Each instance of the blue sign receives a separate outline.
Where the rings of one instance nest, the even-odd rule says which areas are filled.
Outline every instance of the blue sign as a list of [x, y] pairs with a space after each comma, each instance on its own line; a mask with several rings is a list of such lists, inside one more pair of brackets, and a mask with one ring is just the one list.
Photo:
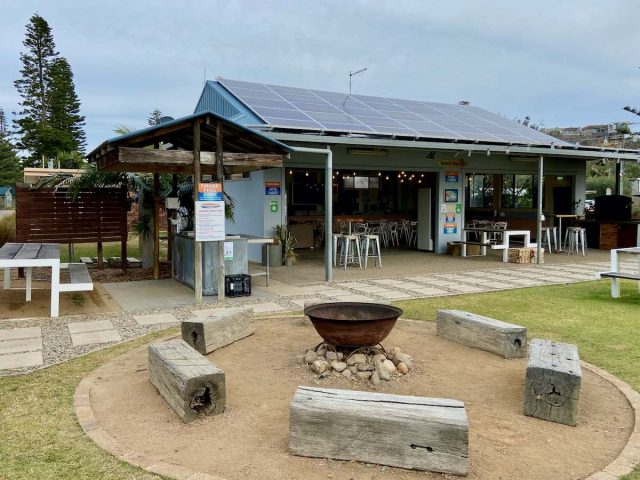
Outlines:
[[222, 184], [218, 183], [200, 183], [198, 186], [198, 193], [197, 197], [198, 201], [223, 201]]
[[276, 196], [281, 194], [281, 186], [280, 182], [265, 182], [265, 194], [268, 195], [274, 195]]

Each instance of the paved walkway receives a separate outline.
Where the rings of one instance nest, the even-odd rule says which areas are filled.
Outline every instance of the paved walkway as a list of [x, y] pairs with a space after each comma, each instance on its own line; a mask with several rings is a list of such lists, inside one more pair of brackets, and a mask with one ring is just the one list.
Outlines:
[[[300, 311], [306, 301], [366, 301], [380, 302], [482, 292], [594, 280], [596, 272], [609, 270], [609, 262], [582, 263], [535, 266], [524, 265], [520, 268], [502, 268], [405, 276], [318, 284], [300, 287], [274, 281], [270, 287], [254, 287], [252, 296], [227, 299], [223, 305], [216, 304], [215, 297], [206, 298], [209, 304], [191, 305], [193, 294], [191, 290], [173, 281], [146, 281], [104, 285], [125, 311], [121, 312], [65, 317], [54, 319], [25, 319], [0, 321], [0, 375], [22, 373], [73, 358], [85, 353], [169, 327], [196, 316], [215, 313], [213, 306], [217, 309], [243, 304], [252, 307], [254, 314], [261, 315]], [[632, 271], [637, 266], [630, 261], [623, 264], [623, 268]]]

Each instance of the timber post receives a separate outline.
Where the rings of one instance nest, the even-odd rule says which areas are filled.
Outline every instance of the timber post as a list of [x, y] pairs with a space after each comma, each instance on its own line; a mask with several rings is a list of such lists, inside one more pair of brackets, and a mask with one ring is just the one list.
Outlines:
[[[198, 191], [201, 178], [200, 159], [200, 124], [197, 118], [193, 127], [193, 145], [194, 185], [193, 189], [194, 203], [198, 201]], [[194, 249], [194, 279], [195, 303], [199, 305], [202, 301], [202, 243], [198, 241], [194, 235], [195, 244]], [[196, 233], [197, 226], [194, 218], [194, 234]]]
[[[224, 196], [224, 187], [223, 183], [224, 179], [223, 156], [222, 124], [220, 120], [216, 120], [216, 165], [217, 179], [221, 186], [222, 198], [223, 202], [225, 201]], [[224, 252], [224, 240], [217, 242], [217, 292], [219, 301], [224, 301], [225, 297], [225, 275]]]
[[154, 242], [153, 249], [153, 273], [154, 279], [158, 280], [160, 277], [160, 207], [161, 209], [160, 200], [160, 177], [159, 173], [153, 173], [153, 192], [154, 200], [153, 223], [153, 238]]

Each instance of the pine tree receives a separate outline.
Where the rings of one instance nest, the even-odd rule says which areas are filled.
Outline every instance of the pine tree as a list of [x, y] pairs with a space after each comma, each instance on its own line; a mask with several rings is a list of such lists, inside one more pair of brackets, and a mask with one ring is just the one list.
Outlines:
[[20, 56], [22, 63], [21, 78], [14, 83], [22, 99], [20, 104], [22, 108], [14, 121], [19, 139], [17, 147], [30, 153], [29, 165], [39, 165], [41, 160], [53, 158], [61, 151], [73, 152], [78, 151], [83, 152], [85, 146], [84, 117], [80, 115], [80, 102], [76, 94], [71, 68], [67, 60], [56, 52], [55, 45], [51, 29], [46, 21], [35, 13], [26, 27], [27, 33], [23, 44], [27, 49]]
[[147, 121], [149, 126], [154, 126], [160, 124], [160, 120], [163, 116], [162, 112], [158, 109], [156, 107], [150, 114]]
[[15, 184], [19, 177], [19, 163], [14, 149], [8, 138], [8, 130], [6, 118], [4, 111], [1, 107], [0, 110], [0, 186], [13, 185]]
[[72, 152], [76, 151], [83, 152], [85, 145], [85, 134], [83, 130], [85, 116], [80, 115], [80, 102], [76, 94], [71, 68], [66, 58], [60, 57], [53, 62], [50, 69], [50, 76], [48, 110], [48, 127], [51, 131], [51, 142], [49, 146], [51, 152], [47, 152], [50, 158], [60, 151]]
[[58, 55], [50, 28], [47, 22], [35, 13], [26, 27], [26, 39], [22, 42], [27, 51], [20, 54], [20, 58], [22, 63], [21, 78], [13, 82], [22, 99], [20, 103], [22, 109], [14, 122], [19, 136], [18, 148], [30, 151], [32, 159], [36, 159], [35, 163], [46, 154], [43, 147], [47, 136], [44, 131], [46, 129], [49, 95], [48, 86], [51, 66]]

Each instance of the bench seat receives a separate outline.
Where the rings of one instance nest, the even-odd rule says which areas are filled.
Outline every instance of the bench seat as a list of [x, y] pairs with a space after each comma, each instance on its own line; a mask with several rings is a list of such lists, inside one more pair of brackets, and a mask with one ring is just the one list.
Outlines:
[[636, 281], [640, 281], [640, 274], [634, 274], [619, 272], [600, 272], [597, 274], [597, 278], [614, 278], [632, 280]]
[[83, 263], [70, 263], [68, 266], [70, 279], [69, 283], [60, 283], [59, 288], [60, 292], [93, 291], [93, 284], [87, 269], [87, 265]]

